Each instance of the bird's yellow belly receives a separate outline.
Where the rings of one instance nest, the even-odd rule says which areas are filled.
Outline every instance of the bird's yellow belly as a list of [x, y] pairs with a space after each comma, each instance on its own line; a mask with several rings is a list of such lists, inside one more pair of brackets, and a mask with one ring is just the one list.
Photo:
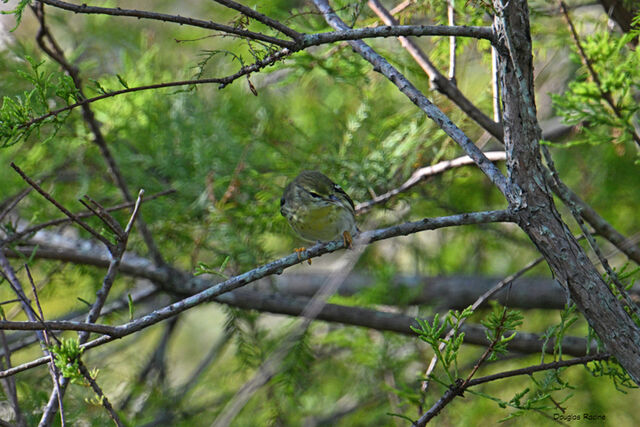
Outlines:
[[353, 234], [355, 230], [355, 225], [348, 212], [333, 206], [326, 206], [301, 212], [295, 222], [294, 229], [305, 239], [311, 241], [329, 241], [338, 239], [345, 230]]

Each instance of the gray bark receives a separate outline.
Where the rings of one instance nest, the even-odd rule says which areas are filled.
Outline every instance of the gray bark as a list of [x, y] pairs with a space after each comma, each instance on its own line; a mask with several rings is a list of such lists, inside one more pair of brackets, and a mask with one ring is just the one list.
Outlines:
[[527, 234], [545, 258], [557, 280], [566, 287], [572, 299], [608, 349], [626, 370], [635, 382], [640, 384], [640, 330], [604, 281], [579, 244], [574, 238], [555, 207], [550, 191], [545, 182], [539, 147], [540, 131], [535, 114], [535, 106], [530, 95], [533, 91], [533, 72], [528, 10], [526, 0], [510, 0], [503, 9], [502, 0], [494, 0], [494, 7], [499, 11], [494, 22], [500, 56], [502, 96], [504, 111], [504, 133], [507, 156], [508, 180], [510, 203], [516, 221]]

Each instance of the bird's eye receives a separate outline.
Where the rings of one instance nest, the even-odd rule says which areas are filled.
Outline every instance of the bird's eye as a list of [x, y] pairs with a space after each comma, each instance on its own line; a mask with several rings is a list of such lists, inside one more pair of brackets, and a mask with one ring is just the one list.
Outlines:
[[313, 192], [309, 192], [310, 195], [315, 198], [322, 198], [322, 196], [317, 193]]

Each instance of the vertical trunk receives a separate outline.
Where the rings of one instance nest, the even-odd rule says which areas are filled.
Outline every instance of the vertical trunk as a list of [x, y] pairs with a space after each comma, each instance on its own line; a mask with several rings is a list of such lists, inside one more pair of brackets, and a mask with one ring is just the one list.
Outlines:
[[562, 220], [554, 205], [550, 190], [545, 184], [539, 147], [540, 131], [535, 115], [535, 105], [532, 98], [533, 90], [533, 72], [528, 10], [526, 0], [509, 0], [504, 8], [501, 0], [494, 0], [494, 7], [499, 11], [494, 22], [494, 28], [498, 37], [499, 61], [501, 69], [501, 82], [504, 111], [504, 138], [507, 155], [508, 180], [511, 191], [510, 203], [517, 221], [545, 258], [557, 280], [565, 286], [579, 309], [610, 351], [627, 371], [636, 383], [640, 384], [640, 330], [608, 287]]

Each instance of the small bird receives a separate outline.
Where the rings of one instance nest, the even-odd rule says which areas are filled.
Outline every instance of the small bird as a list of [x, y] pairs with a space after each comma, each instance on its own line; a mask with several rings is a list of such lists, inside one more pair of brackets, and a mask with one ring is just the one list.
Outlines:
[[310, 242], [335, 240], [342, 237], [346, 246], [352, 247], [352, 236], [359, 232], [356, 224], [354, 203], [344, 190], [325, 175], [317, 171], [302, 171], [295, 179], [286, 186], [280, 202], [280, 212], [286, 218], [293, 229], [301, 238]]

